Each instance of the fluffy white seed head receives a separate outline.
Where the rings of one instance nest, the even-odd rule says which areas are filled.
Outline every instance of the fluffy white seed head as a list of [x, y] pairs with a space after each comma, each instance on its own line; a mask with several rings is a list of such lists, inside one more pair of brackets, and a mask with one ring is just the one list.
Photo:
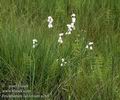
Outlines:
[[64, 33], [60, 33], [59, 35], [60, 37], [64, 35]]
[[75, 24], [73, 23], [71, 23], [71, 27], [72, 27], [74, 31], [75, 29]]
[[63, 62], [66, 64], [67, 64], [67, 62]]
[[88, 47], [90, 46], [86, 45], [86, 49], [90, 48]]
[[76, 15], [74, 13], [70, 16], [72, 17], [75, 17]]
[[71, 33], [71, 31], [69, 31], [64, 34], [66, 35], [70, 35]]
[[53, 21], [53, 18], [50, 16], [48, 16], [48, 20], [46, 20], [50, 23], [54, 22]]
[[38, 44], [37, 45], [38, 40], [36, 39], [31, 40], [33, 41], [33, 46], [31, 47], [35, 48]]
[[37, 39], [33, 39], [33, 42], [38, 42]]
[[38, 44], [33, 44], [33, 46], [31, 47], [36, 48]]
[[53, 18], [50, 16], [48, 16], [48, 21], [47, 19], [48, 23], [48, 28], [53, 28], [52, 22], [53, 24]]
[[33, 39], [33, 45], [37, 44], [38, 40], [37, 42], [37, 39]]
[[68, 30], [70, 32], [72, 32], [72, 25], [71, 24], [67, 24]]
[[71, 28], [71, 24], [67, 24], [67, 27], [70, 28]]
[[63, 42], [62, 37], [59, 37], [58, 42], [58, 43], [62, 44]]
[[72, 17], [72, 23], [75, 23], [76, 22], [76, 18], [74, 17]]
[[93, 49], [93, 45], [92, 47], [93, 43], [94, 42], [89, 42], [87, 46], [86, 44], [86, 49], [94, 50]]
[[65, 60], [64, 58], [61, 59], [63, 63]]
[[89, 42], [89, 45], [93, 45], [93, 42]]
[[63, 65], [63, 63], [61, 63], [61, 68]]
[[50, 22], [48, 25], [48, 28], [52, 28], [53, 26]]
[[33, 49], [34, 48], [37, 46], [33, 45]]
[[93, 50], [93, 48], [94, 47], [90, 46], [90, 50]]

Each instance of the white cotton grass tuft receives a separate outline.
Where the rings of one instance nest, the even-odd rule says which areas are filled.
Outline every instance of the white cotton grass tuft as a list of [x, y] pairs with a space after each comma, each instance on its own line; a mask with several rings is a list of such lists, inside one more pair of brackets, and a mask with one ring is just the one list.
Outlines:
[[37, 39], [33, 39], [33, 43], [39, 42], [37, 40]]
[[70, 35], [72, 33], [70, 32], [66, 32], [65, 35]]
[[72, 32], [72, 25], [71, 24], [67, 24], [68, 30], [70, 32]]
[[89, 42], [86, 46], [85, 48], [88, 49], [93, 50], [93, 46], [94, 42]]
[[67, 24], [68, 30], [68, 31], [64, 34], [69, 35], [72, 33], [72, 28], [71, 24]]
[[31, 40], [33, 41], [33, 46], [31, 47], [36, 48], [38, 44], [38, 40], [36, 39]]
[[90, 48], [88, 47], [90, 46], [86, 45], [86, 49]]
[[[64, 35], [68, 35], [72, 34], [72, 31], [75, 30], [75, 25], [76, 19], [76, 15], [74, 13], [70, 16], [72, 17], [72, 22], [71, 23], [66, 25], [68, 29], [66, 33], [60, 33], [59, 35], [58, 42], [59, 44], [63, 44], [63, 37]], [[48, 22], [49, 22], [48, 27], [50, 28], [51, 26], [49, 24], [51, 24], [53, 21], [53, 19], [50, 15], [48, 18]]]
[[58, 43], [62, 44], [63, 42], [63, 40], [61, 36], [59, 36], [58, 41]]
[[48, 16], [48, 21], [47, 19], [48, 23], [48, 28], [53, 28], [53, 18], [50, 16]]
[[67, 24], [68, 30], [65, 34], [66, 35], [70, 35], [71, 34], [73, 30], [75, 30], [76, 17], [76, 15], [74, 13], [71, 15], [72, 21], [70, 24]]
[[50, 22], [48, 25], [48, 28], [53, 28], [53, 26]]
[[74, 12], [71, 16], [71, 17], [75, 17], [76, 16]]
[[59, 34], [58, 43], [61, 44], [63, 43], [63, 39], [62, 38], [64, 35], [64, 33], [61, 33]]
[[63, 65], [63, 63], [61, 63], [61, 68]]
[[74, 13], [71, 15], [72, 19], [71, 25], [73, 29], [74, 31], [75, 29], [76, 17], [76, 15]]
[[74, 13], [71, 15], [72, 19], [72, 23], [75, 23], [76, 21], [76, 15]]
[[64, 62], [64, 64], [67, 64], [67, 62]]
[[63, 33], [61, 33], [60, 32], [59, 37], [61, 37], [65, 34]]
[[93, 42], [89, 42], [89, 45], [93, 45]]
[[61, 67], [66, 65], [67, 63], [63, 57], [61, 60], [61, 64], [60, 65]]
[[63, 63], [65, 60], [64, 58], [61, 59]]
[[71, 23], [71, 27], [74, 31], [75, 29], [75, 23]]
[[90, 50], [93, 50], [93, 48], [94, 47], [90, 46]]

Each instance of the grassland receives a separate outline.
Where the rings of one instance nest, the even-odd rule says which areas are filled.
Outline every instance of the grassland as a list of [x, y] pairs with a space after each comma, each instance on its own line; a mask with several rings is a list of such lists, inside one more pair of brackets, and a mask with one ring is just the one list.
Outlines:
[[[10, 85], [17, 84], [27, 84], [33, 93], [37, 93], [43, 95], [49, 95], [49, 97], [40, 100], [120, 100], [120, 0], [0, 0], [0, 91], [6, 88]], [[75, 13], [77, 18], [76, 25], [76, 30], [69, 36], [64, 36], [64, 43], [61, 45], [58, 44], [58, 35], [62, 32], [66, 32], [67, 29], [66, 24], [70, 22], [70, 17], [72, 13]], [[48, 28], [47, 17], [52, 16], [54, 20], [54, 27], [51, 29]], [[87, 50], [85, 47], [89, 41], [94, 41], [93, 50]], [[65, 66], [61, 67], [58, 59], [60, 59], [64, 57], [67, 62]], [[34, 50], [32, 47], [32, 41], [35, 37], [38, 41], [38, 45]], [[32, 98], [29, 100], [35, 100]]]

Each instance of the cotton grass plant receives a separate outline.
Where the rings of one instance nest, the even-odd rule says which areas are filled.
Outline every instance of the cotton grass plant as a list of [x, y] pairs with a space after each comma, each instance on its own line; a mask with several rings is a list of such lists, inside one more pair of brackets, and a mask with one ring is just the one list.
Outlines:
[[[4, 89], [8, 87], [8, 85], [21, 84], [27, 84], [32, 92], [32, 94], [49, 95], [45, 100], [120, 100], [120, 88], [119, 84], [120, 80], [119, 74], [120, 70], [119, 68], [120, 64], [120, 34], [119, 26], [120, 22], [119, 16], [120, 18], [120, 4], [119, 0], [100, 0], [102, 1], [96, 0], [61, 0], [57, 1], [53, 0], [38, 0], [34, 1], [30, 0], [0, 0], [0, 93]], [[48, 20], [48, 16], [52, 16], [52, 19]], [[35, 98], [31, 98], [31, 100], [35, 100]], [[91, 48], [93, 50], [88, 50]], [[26, 98], [25, 100], [30, 100]], [[15, 99], [18, 100], [18, 98]]]

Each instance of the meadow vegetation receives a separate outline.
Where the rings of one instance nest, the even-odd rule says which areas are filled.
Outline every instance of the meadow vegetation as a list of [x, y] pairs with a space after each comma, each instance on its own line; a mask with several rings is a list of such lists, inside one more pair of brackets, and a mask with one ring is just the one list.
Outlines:
[[[0, 0], [0, 91], [1, 91], [11, 84], [28, 84], [30, 89], [33, 93], [37, 93], [43, 95], [50, 95], [42, 100], [120, 100], [120, 0]], [[60, 46], [58, 42], [59, 33], [63, 33], [67, 31], [67, 25], [71, 20], [71, 16], [72, 12], [76, 14], [76, 30], [73, 31], [71, 35], [63, 37], [64, 41]], [[49, 29], [47, 21], [48, 16], [52, 16], [54, 20], [53, 23], [53, 28]], [[86, 49], [86, 44], [91, 41], [94, 42], [93, 46], [93, 50]], [[32, 40], [37, 38], [38, 42], [37, 48], [32, 49]], [[64, 58], [67, 63], [63, 66], [60, 65], [61, 61]]]

